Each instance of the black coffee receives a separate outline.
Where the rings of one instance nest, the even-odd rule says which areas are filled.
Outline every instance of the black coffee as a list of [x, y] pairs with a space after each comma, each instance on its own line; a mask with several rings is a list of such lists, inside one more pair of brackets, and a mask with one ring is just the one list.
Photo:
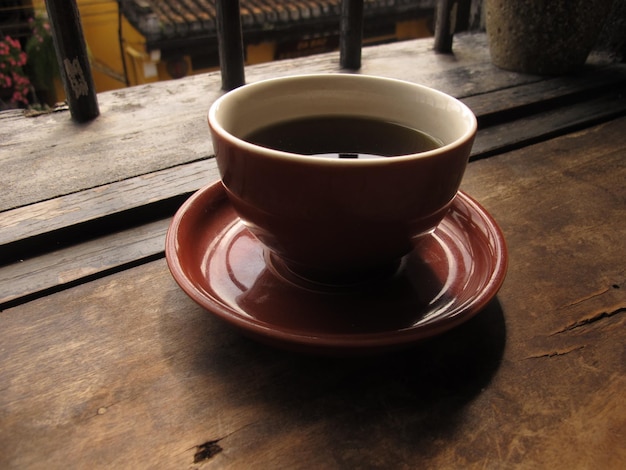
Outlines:
[[347, 116], [321, 116], [280, 122], [257, 130], [246, 136], [243, 140], [262, 146], [283, 151], [300, 154], [339, 158], [374, 158], [404, 155], [427, 151], [443, 146], [436, 139], [420, 131], [394, 123], [375, 119]]

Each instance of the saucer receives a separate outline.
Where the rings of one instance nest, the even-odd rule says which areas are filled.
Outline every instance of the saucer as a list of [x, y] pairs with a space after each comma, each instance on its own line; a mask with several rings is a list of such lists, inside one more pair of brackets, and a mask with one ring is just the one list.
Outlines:
[[241, 222], [228, 200], [221, 183], [217, 182], [198, 191], [183, 204], [174, 217], [167, 233], [165, 252], [170, 271], [181, 288], [199, 305], [239, 329], [242, 333], [279, 347], [317, 353], [364, 353], [406, 346], [449, 330], [474, 316], [495, 296], [504, 280], [507, 262], [507, 252], [502, 232], [492, 217], [478, 203], [463, 192], [459, 192], [445, 218], [433, 233], [423, 238], [403, 260], [400, 269], [392, 276], [376, 283], [343, 289], [316, 289], [292, 282], [273, 266], [262, 245]]

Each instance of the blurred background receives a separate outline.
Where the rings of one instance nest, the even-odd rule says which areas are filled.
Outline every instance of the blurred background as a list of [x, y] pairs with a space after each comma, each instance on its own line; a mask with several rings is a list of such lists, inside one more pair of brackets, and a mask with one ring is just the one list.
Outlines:
[[[174, 79], [218, 69], [219, 64], [214, 0], [77, 0], [97, 92], [163, 80]], [[45, 108], [64, 99], [44, 0], [0, 0], [0, 109], [23, 107]], [[253, 64], [332, 51], [339, 48], [339, 20], [341, 0], [240, 0], [240, 5], [246, 64]], [[433, 36], [436, 0], [364, 0], [364, 46]], [[459, 1], [459, 19], [455, 31], [483, 29], [482, 0]], [[626, 1], [616, 0], [612, 22], [604, 36], [606, 49], [622, 53], [623, 45], [607, 44], [626, 32]]]

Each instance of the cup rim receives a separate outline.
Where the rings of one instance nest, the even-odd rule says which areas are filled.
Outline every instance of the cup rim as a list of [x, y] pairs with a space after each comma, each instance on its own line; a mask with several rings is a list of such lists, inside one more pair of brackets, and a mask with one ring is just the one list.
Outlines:
[[[400, 160], [404, 161], [430, 158], [445, 153], [462, 146], [473, 139], [477, 131], [477, 119], [472, 110], [460, 100], [444, 92], [421, 84], [399, 79], [363, 74], [350, 74], [338, 72], [339, 73], [322, 73], [290, 75], [261, 80], [246, 84], [227, 92], [221, 96], [210, 106], [207, 117], [211, 130], [225, 140], [246, 151], [272, 158], [283, 160], [296, 161], [307, 164], [316, 165], [355, 166], [366, 166], [387, 165], [393, 161]], [[219, 121], [216, 115], [220, 107], [234, 95], [246, 92], [251, 89], [285, 81], [302, 80], [306, 79], [319, 80], [331, 79], [336, 80], [370, 80], [407, 85], [427, 91], [445, 99], [453, 102], [461, 109], [469, 124], [468, 128], [454, 141], [431, 150], [417, 153], [402, 155], [395, 155], [391, 158], [361, 159], [343, 159], [322, 157], [310, 158], [312, 156], [283, 151], [251, 143], [227, 131]]]

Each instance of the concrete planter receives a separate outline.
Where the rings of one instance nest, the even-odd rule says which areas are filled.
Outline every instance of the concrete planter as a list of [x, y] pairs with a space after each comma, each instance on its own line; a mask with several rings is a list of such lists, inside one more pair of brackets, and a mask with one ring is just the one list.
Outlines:
[[492, 62], [500, 68], [520, 72], [538, 74], [564, 74], [570, 72], [584, 64], [595, 43], [610, 10], [613, 0], [485, 0], [486, 25]]

